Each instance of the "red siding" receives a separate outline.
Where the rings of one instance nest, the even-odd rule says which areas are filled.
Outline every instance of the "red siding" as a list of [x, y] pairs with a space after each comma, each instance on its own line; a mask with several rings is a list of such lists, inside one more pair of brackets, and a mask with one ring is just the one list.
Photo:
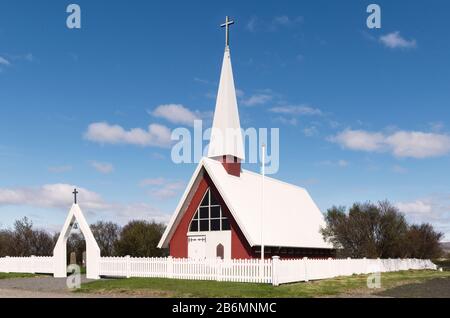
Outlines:
[[187, 235], [189, 227], [190, 222], [194, 215], [196, 210], [200, 203], [202, 198], [208, 187], [207, 181], [203, 178], [200, 182], [192, 199], [184, 215], [171, 239], [169, 247], [171, 256], [179, 258], [184, 258], [188, 257], [188, 248]]
[[240, 259], [252, 257], [252, 250], [239, 228], [211, 180], [206, 174], [200, 182], [190, 203], [184, 215], [170, 241], [169, 248], [170, 246], [170, 253], [171, 257], [184, 258], [188, 256], [188, 248], [187, 235], [190, 222], [194, 215], [202, 199], [204, 194], [209, 187], [214, 195], [220, 202], [223, 208], [223, 213], [226, 214], [230, 221], [231, 229], [231, 257]]

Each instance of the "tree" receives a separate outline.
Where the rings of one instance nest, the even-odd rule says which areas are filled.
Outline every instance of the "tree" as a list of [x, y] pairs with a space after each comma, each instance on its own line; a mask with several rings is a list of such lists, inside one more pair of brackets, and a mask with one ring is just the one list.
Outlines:
[[107, 222], [99, 221], [91, 226], [91, 230], [100, 248], [101, 254], [103, 256], [111, 256], [115, 255], [115, 246], [119, 238], [120, 233], [121, 229], [118, 225], [112, 222]]
[[345, 207], [333, 207], [327, 211], [325, 218], [326, 223], [326, 227], [322, 229], [322, 234], [326, 240], [333, 244], [334, 248], [338, 249], [338, 255], [347, 257], [390, 258], [401, 257], [405, 255], [405, 249], [404, 244], [408, 226], [403, 214], [389, 202], [385, 201], [377, 204], [369, 203], [355, 203], [349, 210], [347, 215]]
[[165, 252], [157, 248], [157, 245], [164, 231], [165, 227], [163, 224], [159, 223], [143, 221], [132, 221], [123, 227], [120, 237], [115, 246], [117, 255], [122, 256], [128, 255], [136, 257], [155, 257], [164, 256]]
[[409, 229], [407, 234], [408, 252], [408, 257], [415, 258], [427, 259], [436, 258], [442, 256], [443, 252], [442, 248], [439, 242], [443, 236], [444, 233], [436, 232], [430, 224], [425, 223], [420, 225], [412, 225]]
[[13, 252], [11, 247], [13, 246], [12, 239], [12, 232], [8, 230], [0, 230], [0, 257], [3, 257], [13, 255]]
[[26, 217], [15, 221], [13, 229], [10, 233], [9, 248], [8, 255], [13, 256], [29, 256], [33, 255], [38, 256], [48, 256], [52, 255], [55, 241], [52, 236], [46, 231], [33, 229], [33, 222]]
[[12, 245], [11, 247], [13, 252], [11, 256], [29, 256], [33, 255], [32, 247], [34, 243], [33, 240], [34, 239], [33, 234], [33, 224], [26, 216], [20, 220], [16, 220], [14, 223], [14, 228], [12, 238]]
[[56, 241], [49, 233], [43, 230], [35, 229], [33, 227], [33, 223], [27, 218], [26, 217], [15, 221], [12, 230], [0, 230], [0, 256], [22, 256], [24, 257], [33, 255], [38, 256], [48, 256], [52, 255], [54, 246]]
[[34, 230], [33, 232], [33, 236], [32, 255], [39, 256], [49, 256], [53, 255], [53, 250], [55, 246], [56, 242], [55, 238], [45, 231], [41, 230]]

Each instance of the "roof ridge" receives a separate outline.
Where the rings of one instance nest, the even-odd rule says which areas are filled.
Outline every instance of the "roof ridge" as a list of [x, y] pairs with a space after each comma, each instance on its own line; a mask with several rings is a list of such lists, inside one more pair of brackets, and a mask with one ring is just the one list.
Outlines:
[[[270, 179], [271, 181], [286, 185], [292, 187], [294, 187], [305, 191], [307, 190], [303, 187], [284, 181], [265, 175], [266, 180], [267, 179]], [[252, 171], [246, 169], [242, 169], [243, 173], [245, 170], [245, 172], [256, 175], [262, 177], [262, 174]]]
[[[293, 187], [306, 191], [306, 188], [284, 181], [271, 177], [270, 177], [266, 175], [265, 178], [278, 183], [292, 187]], [[261, 174], [250, 170], [244, 169], [242, 169], [242, 172], [244, 172], [261, 177], [263, 176]], [[212, 162], [216, 164], [222, 164], [218, 161], [210, 158], [204, 157], [203, 156], [202, 160], [204, 159], [208, 161], [208, 162]]]

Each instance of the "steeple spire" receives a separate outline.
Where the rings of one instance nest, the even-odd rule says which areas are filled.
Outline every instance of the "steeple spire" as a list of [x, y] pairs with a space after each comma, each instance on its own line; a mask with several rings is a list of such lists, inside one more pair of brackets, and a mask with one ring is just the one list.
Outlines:
[[208, 157], [217, 159], [223, 162], [239, 164], [240, 170], [240, 161], [245, 159], [243, 143], [239, 115], [231, 61], [228, 38], [228, 26], [233, 23], [227, 16], [225, 24], [221, 25], [226, 27], [226, 43], [216, 103], [210, 143], [209, 148]]

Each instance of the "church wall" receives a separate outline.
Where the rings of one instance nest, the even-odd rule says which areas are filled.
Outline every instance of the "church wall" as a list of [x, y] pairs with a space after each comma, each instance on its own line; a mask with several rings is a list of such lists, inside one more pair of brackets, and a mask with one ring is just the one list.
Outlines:
[[197, 208], [199, 205], [208, 187], [207, 181], [203, 178], [199, 183], [190, 203], [187, 208], [185, 213], [183, 217], [175, 231], [169, 244], [170, 256], [178, 258], [188, 258], [188, 246], [187, 235], [189, 228], [189, 224], [195, 213]]
[[221, 243], [224, 247], [224, 259], [231, 259], [231, 231], [209, 231], [207, 232], [194, 232], [188, 233], [188, 237], [194, 236], [192, 237], [199, 236], [204, 236], [206, 239], [206, 258], [217, 258], [217, 246]]
[[[217, 190], [209, 176], [205, 174], [199, 183], [190, 203], [176, 230], [170, 242], [170, 255], [179, 258], [188, 258], [188, 235], [193, 235], [198, 236], [205, 235], [207, 244], [206, 253], [206, 258], [216, 258], [216, 248], [220, 241], [224, 246], [224, 259], [241, 259], [260, 258], [260, 254], [259, 247], [252, 248], [248, 243], [243, 234]], [[189, 225], [204, 195], [209, 187], [213, 194], [221, 204], [224, 214], [228, 217], [230, 223], [231, 231], [215, 232], [201, 232], [189, 233]], [[265, 257], [270, 258], [276, 255], [283, 259], [300, 258], [306, 257], [313, 258], [322, 258], [335, 257], [335, 251], [331, 249], [314, 249], [273, 247], [267, 246], [265, 250]]]
[[[177, 258], [184, 258], [188, 257], [188, 241], [189, 225], [202, 199], [204, 194], [209, 187], [222, 206], [223, 212], [228, 218], [230, 222], [231, 231], [226, 231], [222, 234], [211, 232], [207, 233], [207, 255], [211, 255], [215, 249], [219, 238], [223, 238], [225, 241], [230, 242], [231, 246], [225, 246], [225, 258], [242, 259], [252, 258], [252, 251], [235, 221], [232, 217], [230, 212], [226, 206], [217, 190], [209, 177], [205, 174], [198, 186], [193, 197], [185, 212], [183, 217], [173, 235], [169, 245], [170, 255]], [[202, 235], [202, 232], [196, 232], [195, 235]], [[231, 233], [231, 243], [229, 238]]]

